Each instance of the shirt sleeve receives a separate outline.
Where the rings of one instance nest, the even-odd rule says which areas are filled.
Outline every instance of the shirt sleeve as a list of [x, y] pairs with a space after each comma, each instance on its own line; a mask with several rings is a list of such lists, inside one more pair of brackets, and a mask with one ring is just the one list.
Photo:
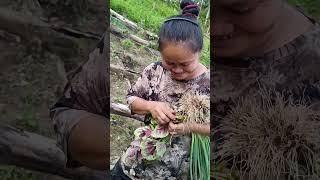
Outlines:
[[149, 100], [149, 96], [152, 92], [151, 85], [150, 83], [152, 78], [154, 78], [154, 74], [157, 64], [155, 63], [148, 65], [143, 71], [141, 75], [135, 83], [135, 84], [130, 87], [128, 91], [127, 98], [127, 102], [129, 106], [130, 110], [131, 109], [131, 105], [137, 98], [138, 97], [147, 100]]

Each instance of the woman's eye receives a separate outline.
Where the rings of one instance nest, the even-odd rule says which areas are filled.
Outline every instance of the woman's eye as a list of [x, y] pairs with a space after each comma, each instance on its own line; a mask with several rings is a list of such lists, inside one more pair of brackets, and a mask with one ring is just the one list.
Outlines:
[[230, 7], [225, 9], [232, 13], [238, 15], [243, 15], [248, 14], [254, 11], [254, 9], [255, 11], [257, 7], [256, 5], [254, 6], [246, 6]]
[[253, 9], [249, 8], [242, 8], [238, 9], [232, 9], [230, 10], [233, 14], [244, 15], [242, 14], [247, 14], [253, 11]]

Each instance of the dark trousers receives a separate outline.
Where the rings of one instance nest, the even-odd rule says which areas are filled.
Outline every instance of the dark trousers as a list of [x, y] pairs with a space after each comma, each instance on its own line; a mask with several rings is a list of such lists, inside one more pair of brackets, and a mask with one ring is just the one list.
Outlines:
[[117, 163], [115, 165], [111, 171], [111, 180], [132, 180], [125, 174], [124, 174], [123, 170], [120, 164], [120, 158]]

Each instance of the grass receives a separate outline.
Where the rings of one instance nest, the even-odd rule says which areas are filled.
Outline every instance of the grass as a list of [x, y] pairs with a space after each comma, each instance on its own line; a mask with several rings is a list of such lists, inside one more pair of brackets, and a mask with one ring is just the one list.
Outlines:
[[318, 19], [320, 18], [320, 1], [318, 0], [288, 0], [291, 4], [298, 5], [302, 7], [309, 13], [314, 17]]
[[200, 59], [200, 62], [206, 66], [208, 69], [210, 66], [210, 39], [206, 37], [204, 37], [204, 46], [202, 51], [202, 55]]
[[127, 39], [126, 39], [122, 41], [121, 40], [121, 45], [127, 50], [133, 47], [134, 45], [134, 44], [131, 40]]
[[162, 23], [167, 17], [175, 15], [179, 13], [178, 7], [176, 6], [168, 6], [168, 4], [160, 0], [111, 0], [110, 4], [112, 9], [131, 20], [137, 23], [141, 27], [148, 29], [154, 32], [158, 32]]
[[0, 166], [0, 174], [1, 180], [33, 180], [37, 179], [37, 176], [33, 174], [33, 172], [28, 170], [24, 170], [24, 169], [13, 166]]

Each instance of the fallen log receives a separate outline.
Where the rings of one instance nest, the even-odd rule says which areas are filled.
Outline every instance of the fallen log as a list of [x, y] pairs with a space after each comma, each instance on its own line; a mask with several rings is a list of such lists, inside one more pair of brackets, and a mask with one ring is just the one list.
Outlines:
[[75, 169], [69, 169], [65, 167], [65, 158], [64, 154], [56, 145], [56, 141], [40, 135], [32, 133], [19, 129], [6, 125], [0, 125], [0, 164], [13, 165], [18, 166], [26, 169], [38, 171], [61, 176], [67, 178], [74, 178], [85, 180], [103, 180], [107, 179], [107, 171], [98, 171], [83, 167]]
[[146, 45], [147, 46], [151, 45], [151, 42], [150, 42], [139, 37], [131, 34], [129, 35], [129, 39], [130, 39], [141, 45]]
[[110, 25], [110, 32], [116, 36], [122, 38], [128, 38], [135, 42], [136, 43], [140, 45], [142, 45], [151, 46], [152, 44], [151, 42], [140, 38], [140, 37], [130, 34], [127, 34], [118, 28], [112, 25]]
[[51, 27], [51, 28], [58, 32], [61, 32], [67, 35], [72, 36], [78, 38], [86, 38], [90, 39], [99, 40], [101, 37], [101, 35], [90, 32], [82, 32], [78, 30], [66, 27], [63, 27], [54, 25], [52, 26]]
[[148, 38], [149, 39], [158, 39], [158, 36], [155, 34], [149, 31], [145, 30], [142, 28], [141, 28], [135, 23], [129, 20], [118, 13], [111, 9], [110, 8], [110, 13], [111, 15], [119, 20], [130, 29], [134, 31], [142, 31]]
[[116, 36], [120, 38], [125, 38], [126, 36], [121, 30], [112, 25], [110, 25], [110, 32]]
[[137, 31], [138, 29], [138, 25], [135, 23], [127, 19], [113, 10], [111, 8], [110, 10], [110, 15], [114, 16], [115, 17], [125, 24], [127, 27], [134, 31]]
[[123, 116], [135, 119], [142, 122], [144, 121], [144, 116], [140, 115], [132, 115], [130, 110], [127, 105], [116, 103], [112, 103], [111, 102], [110, 113]]
[[122, 74], [126, 76], [131, 78], [135, 75], [139, 75], [142, 73], [134, 71], [127, 69], [125, 69], [113, 64], [110, 64], [110, 71]]

